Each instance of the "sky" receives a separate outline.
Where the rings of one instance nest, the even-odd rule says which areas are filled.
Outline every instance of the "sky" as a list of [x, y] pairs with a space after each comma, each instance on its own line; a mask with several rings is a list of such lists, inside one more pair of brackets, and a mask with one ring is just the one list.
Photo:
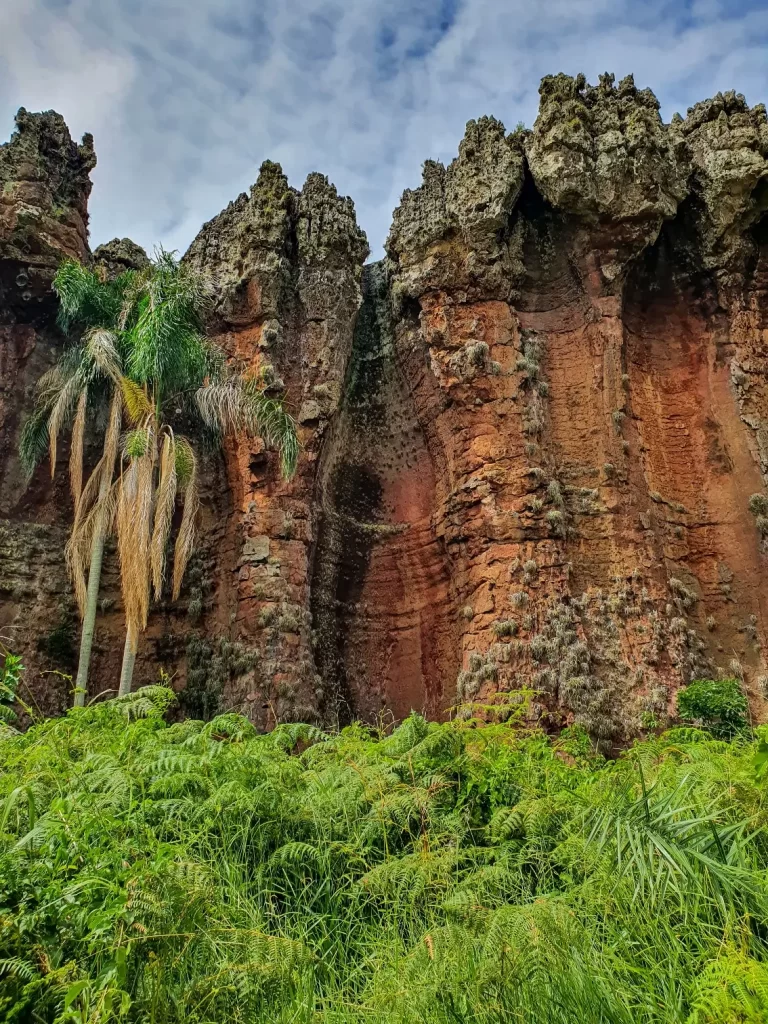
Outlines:
[[595, 83], [600, 72], [633, 73], [638, 87], [650, 86], [660, 99], [665, 120], [699, 100], [730, 88], [744, 93], [751, 104], [768, 101], [768, 0], [260, 0], [0, 0], [0, 142], [11, 136], [16, 108], [58, 110], [78, 140], [85, 131], [93, 133], [98, 160], [90, 206], [92, 247], [115, 236], [129, 236], [150, 250], [157, 243], [184, 251], [203, 224], [254, 182], [263, 159], [280, 161], [292, 185], [299, 189], [310, 171], [319, 170], [353, 200], [375, 258], [379, 256], [403, 188], [419, 186], [424, 159], [452, 160], [468, 119], [491, 113], [512, 130], [520, 120], [531, 127], [537, 112], [539, 79], [547, 73], [582, 71]]

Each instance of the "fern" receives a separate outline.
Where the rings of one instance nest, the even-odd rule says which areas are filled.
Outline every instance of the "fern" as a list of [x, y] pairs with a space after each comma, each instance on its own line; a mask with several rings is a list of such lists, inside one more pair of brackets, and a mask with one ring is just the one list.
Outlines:
[[415, 714], [387, 737], [357, 725], [333, 735], [292, 723], [260, 736], [249, 721], [229, 712], [207, 723], [166, 721], [174, 696], [165, 687], [149, 687], [117, 700], [92, 705], [0, 741], [0, 1019], [183, 1024], [308, 1021], [318, 1024], [492, 1024], [517, 1020], [541, 1024], [755, 1024], [767, 1015], [768, 851], [765, 785], [754, 769], [760, 741], [724, 743], [697, 729], [676, 730], [643, 743], [613, 762], [604, 761], [573, 731], [555, 741], [496, 723], [468, 730], [462, 723], [430, 724]]

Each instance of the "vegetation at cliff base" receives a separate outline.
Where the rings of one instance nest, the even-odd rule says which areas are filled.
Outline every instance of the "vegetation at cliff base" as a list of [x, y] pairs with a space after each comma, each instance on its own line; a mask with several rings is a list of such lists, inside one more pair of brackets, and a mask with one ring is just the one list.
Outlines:
[[52, 1024], [227, 1024], [231, 1022], [391, 1022], [455, 1024], [459, 1022], [755, 1024], [768, 1019], [768, 844], [764, 766], [768, 744], [738, 738], [730, 743], [696, 728], [677, 729], [638, 744], [614, 762], [595, 755], [584, 734], [568, 731], [556, 740], [501, 725], [430, 724], [414, 714], [387, 737], [354, 725], [333, 736], [293, 723], [260, 736], [246, 719], [229, 713], [208, 721], [168, 722], [171, 691], [155, 686], [103, 704], [80, 709], [0, 740], [0, 1020]]

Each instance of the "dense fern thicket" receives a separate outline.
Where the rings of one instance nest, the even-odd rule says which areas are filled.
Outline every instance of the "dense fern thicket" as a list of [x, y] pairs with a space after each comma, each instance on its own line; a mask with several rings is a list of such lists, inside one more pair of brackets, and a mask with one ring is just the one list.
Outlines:
[[673, 1022], [727, 1024], [768, 1020], [768, 842], [764, 783], [755, 780], [756, 744], [744, 741], [725, 742], [695, 729], [679, 729], [639, 744], [615, 761], [602, 760], [577, 732], [554, 740], [504, 727], [428, 723], [414, 715], [385, 738], [356, 725], [330, 737], [306, 726], [281, 726], [264, 736], [235, 714], [168, 725], [163, 716], [171, 693], [158, 686], [0, 739], [0, 1021], [152, 1024], [258, 1022], [391, 1024]]

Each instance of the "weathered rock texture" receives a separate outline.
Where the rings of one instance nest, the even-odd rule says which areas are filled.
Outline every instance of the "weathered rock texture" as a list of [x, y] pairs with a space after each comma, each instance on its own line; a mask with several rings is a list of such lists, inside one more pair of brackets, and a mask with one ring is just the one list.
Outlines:
[[49, 669], [71, 670], [72, 646], [70, 635], [74, 609], [62, 558], [67, 518], [60, 511], [68, 504], [64, 472], [52, 486], [42, 471], [28, 490], [15, 455], [21, 424], [33, 405], [35, 381], [51, 366], [63, 341], [55, 327], [56, 308], [50, 285], [62, 257], [88, 258], [87, 203], [91, 187], [89, 172], [96, 165], [91, 136], [85, 136], [80, 146], [74, 143], [61, 116], [52, 112], [31, 114], [21, 109], [16, 118], [17, 129], [10, 142], [0, 147], [0, 636], [23, 652], [37, 696], [50, 711], [66, 705], [59, 677], [39, 675]]
[[217, 603], [230, 625], [226, 637], [248, 649], [254, 664], [226, 688], [226, 700], [260, 721], [315, 718], [322, 701], [322, 681], [315, 668], [310, 607], [311, 563], [319, 526], [315, 499], [319, 461], [329, 426], [337, 414], [351, 354], [353, 330], [360, 302], [362, 266], [369, 251], [365, 237], [357, 226], [352, 201], [338, 196], [334, 187], [320, 174], [310, 174], [300, 193], [290, 187], [278, 164], [265, 162], [255, 185], [200, 231], [185, 258], [209, 281], [215, 295], [215, 312], [211, 328], [217, 342], [240, 369], [258, 373], [284, 395], [298, 420], [302, 451], [297, 474], [289, 484], [280, 479], [278, 457], [265, 451], [262, 443], [245, 438], [227, 444], [226, 457], [233, 507], [218, 554]]
[[[190, 711], [237, 706], [259, 722], [308, 717], [339, 721], [422, 708], [439, 717], [456, 704], [494, 700], [505, 691], [534, 688], [533, 712], [554, 725], [577, 719], [606, 744], [621, 742], [671, 713], [678, 686], [704, 674], [739, 674], [760, 717], [768, 682], [768, 128], [765, 109], [731, 93], [706, 101], [665, 125], [652, 92], [605, 74], [597, 86], [561, 74], [543, 79], [537, 123], [508, 135], [493, 117], [471, 123], [450, 167], [428, 161], [421, 188], [406, 191], [394, 217], [384, 262], [363, 268], [367, 247], [352, 208], [320, 174], [295, 191], [275, 164], [264, 163], [256, 185], [203, 228], [186, 257], [211, 283], [216, 301], [210, 330], [232, 360], [282, 389], [299, 422], [303, 448], [296, 478], [283, 483], [275, 456], [245, 437], [228, 442], [223, 462], [211, 458], [201, 553], [178, 608], [158, 609], [141, 669], [147, 679], [161, 662], [185, 688]], [[42, 476], [23, 497], [11, 453], [25, 394], [59, 342], [46, 319], [55, 309], [44, 286], [32, 306], [6, 283], [22, 274], [49, 274], [59, 252], [87, 256], [84, 231], [90, 144], [75, 148], [55, 115], [21, 115], [19, 136], [0, 153], [4, 189], [2, 256], [3, 397], [6, 402], [3, 503], [13, 576], [27, 580], [5, 605], [28, 623], [40, 622], [29, 597], [53, 586], [62, 602], [68, 593], [52, 531], [66, 532], [66, 517]], [[94, 253], [109, 274], [140, 258], [126, 239]], [[20, 258], [18, 181], [37, 203], [25, 257]], [[55, 168], [35, 179], [36, 151], [51, 153]]]

